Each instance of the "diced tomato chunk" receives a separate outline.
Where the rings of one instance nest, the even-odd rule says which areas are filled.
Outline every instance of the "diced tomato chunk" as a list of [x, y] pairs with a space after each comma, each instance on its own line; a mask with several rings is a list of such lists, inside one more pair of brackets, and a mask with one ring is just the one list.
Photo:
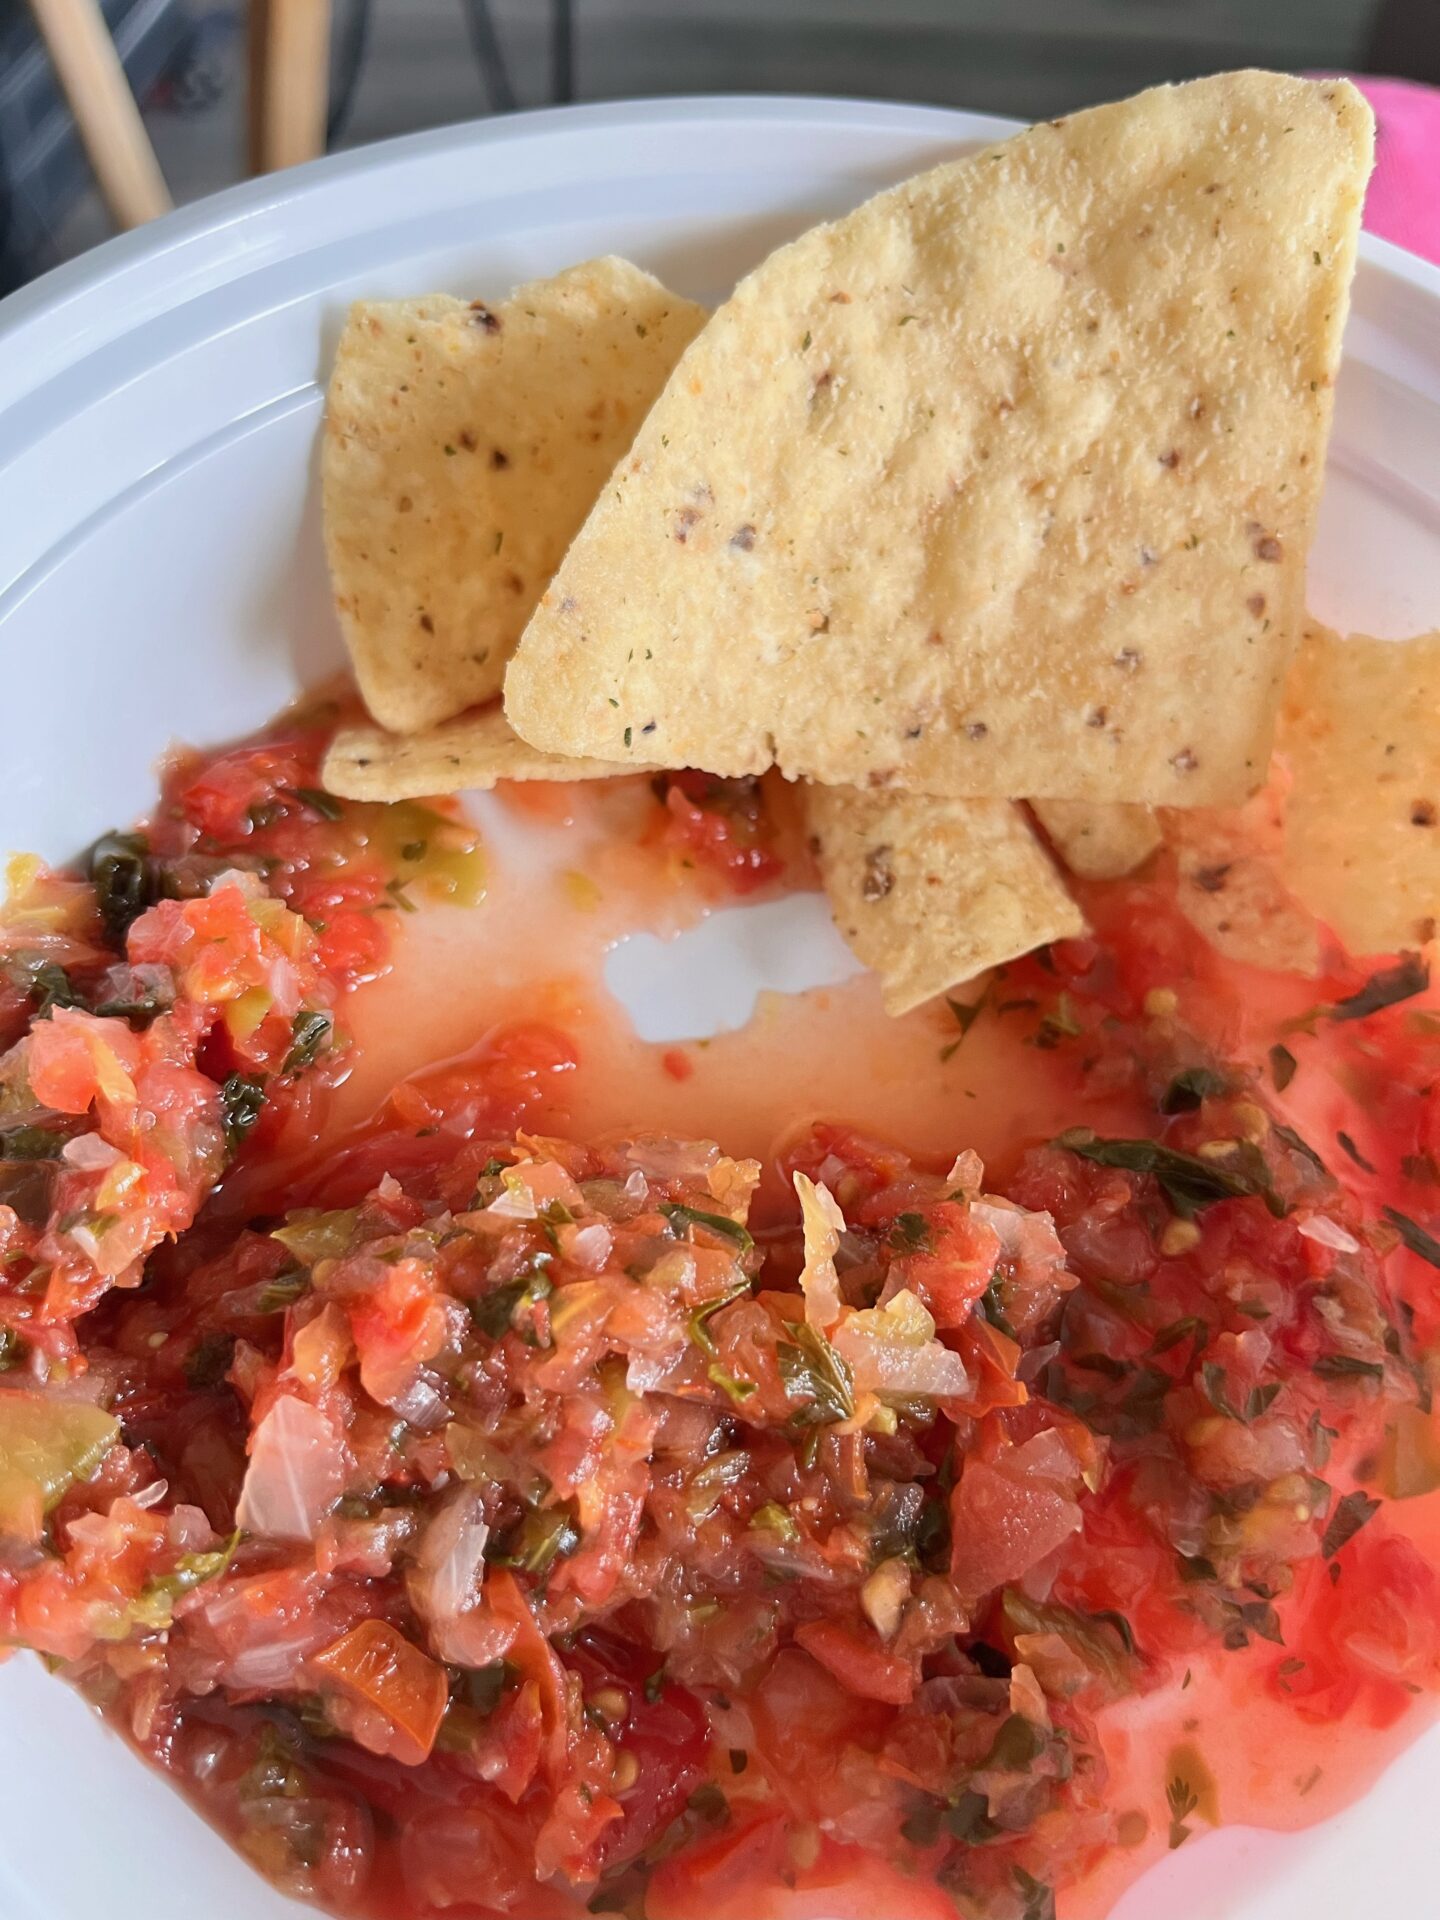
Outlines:
[[427, 1657], [388, 1622], [372, 1619], [361, 1622], [330, 1646], [311, 1656], [311, 1665], [318, 1670], [323, 1683], [377, 1709], [393, 1732], [387, 1750], [405, 1765], [419, 1765], [429, 1755], [445, 1711], [449, 1686], [443, 1667]]

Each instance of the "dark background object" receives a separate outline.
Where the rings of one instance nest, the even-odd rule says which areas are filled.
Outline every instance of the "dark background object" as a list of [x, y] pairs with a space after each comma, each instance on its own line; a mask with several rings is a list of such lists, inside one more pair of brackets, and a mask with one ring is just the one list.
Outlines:
[[[89, 187], [89, 170], [75, 129], [23, 0], [0, 0], [0, 293], [13, 289], [45, 258], [69, 208]], [[181, 0], [104, 0], [104, 13], [133, 88], [143, 99], [179, 54], [193, 28]]]
[[[1366, 70], [1440, 85], [1440, 0], [1381, 0], [1366, 51]], [[1435, 188], [1440, 193], [1440, 179]]]
[[[574, 97], [596, 99], [679, 92], [802, 92], [917, 100], [1036, 118], [1233, 65], [1384, 72], [1440, 84], [1440, 0], [1002, 0], [334, 0], [329, 141], [348, 147], [418, 128]], [[174, 198], [191, 200], [241, 176], [245, 0], [104, 0]], [[84, 249], [110, 232], [22, 0], [0, 0], [0, 284], [8, 284]]]

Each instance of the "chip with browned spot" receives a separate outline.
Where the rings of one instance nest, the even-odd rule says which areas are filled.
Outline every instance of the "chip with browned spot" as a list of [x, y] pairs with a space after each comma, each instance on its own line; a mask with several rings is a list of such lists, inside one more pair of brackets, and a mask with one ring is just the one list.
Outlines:
[[1293, 782], [1286, 810], [1283, 870], [1288, 886], [1357, 954], [1379, 954], [1422, 944], [1434, 937], [1440, 916], [1440, 633], [1432, 632], [1400, 643], [1356, 635], [1345, 639], [1317, 624], [1308, 631], [1288, 683], [1278, 745]]
[[1147, 806], [1064, 800], [1034, 801], [1032, 809], [1059, 858], [1071, 873], [1085, 879], [1109, 879], [1121, 877], [1138, 869], [1162, 843], [1162, 833], [1154, 810]]
[[637, 772], [636, 766], [563, 758], [539, 752], [514, 735], [497, 701], [418, 733], [400, 735], [366, 723], [340, 728], [327, 754], [321, 775], [328, 791], [356, 800], [387, 801], [491, 788], [501, 781], [567, 781], [596, 779]]
[[859, 958], [880, 976], [886, 1010], [897, 1015], [956, 984], [1053, 940], [1080, 935], [1086, 923], [1021, 809], [1007, 802], [957, 800], [893, 791], [813, 786], [806, 796], [807, 821], [820, 872], [840, 932]]
[[606, 257], [523, 287], [495, 305], [440, 296], [351, 307], [328, 387], [323, 452], [324, 531], [335, 602], [362, 694], [376, 721], [405, 732], [430, 726], [498, 693], [512, 649], [557, 564], [679, 357], [704, 320], [704, 311], [624, 260]]
[[543, 750], [611, 758], [640, 757], [742, 776], [776, 764], [790, 777], [976, 796], [1194, 804], [1235, 803], [1264, 781], [1283, 673], [1303, 619], [1302, 593], [1373, 136], [1370, 108], [1349, 83], [1249, 72], [1217, 75], [1046, 124], [908, 181], [775, 253], [742, 283], [688, 349], [538, 606], [506, 676], [506, 706], [516, 730]]

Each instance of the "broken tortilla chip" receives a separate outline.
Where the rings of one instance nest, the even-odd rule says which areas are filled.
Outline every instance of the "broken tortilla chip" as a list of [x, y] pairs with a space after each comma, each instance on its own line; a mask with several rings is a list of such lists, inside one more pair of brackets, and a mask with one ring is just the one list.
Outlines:
[[1293, 781], [1286, 808], [1283, 872], [1289, 886], [1357, 955], [1379, 954], [1421, 944], [1434, 937], [1440, 914], [1440, 632], [1397, 643], [1358, 635], [1346, 639], [1316, 624], [1308, 630], [1288, 682], [1278, 744]]
[[660, 762], [742, 776], [777, 763], [787, 776], [963, 795], [1205, 804], [1240, 799], [1264, 779], [1282, 676], [1303, 617], [1301, 597], [1373, 137], [1371, 110], [1350, 84], [1251, 72], [1212, 77], [1053, 122], [909, 181], [775, 253], [744, 281], [688, 350], [542, 598], [506, 676], [506, 708], [520, 735], [549, 751], [623, 759], [625, 730]]
[[1283, 876], [1277, 831], [1282, 792], [1275, 786], [1260, 793], [1239, 810], [1172, 810], [1165, 815], [1166, 832], [1175, 852], [1178, 905], [1188, 921], [1206, 941], [1227, 959], [1271, 971], [1316, 975], [1321, 961], [1320, 929], [1312, 912], [1291, 892]]
[[624, 260], [608, 257], [522, 287], [501, 305], [438, 296], [353, 306], [339, 344], [327, 397], [323, 455], [324, 528], [335, 602], [361, 691], [373, 717], [397, 731], [418, 731], [498, 693], [506, 662], [539, 597], [606, 478], [706, 315]]
[[823, 882], [840, 932], [857, 956], [881, 977], [885, 1010], [896, 1015], [993, 966], [1057, 939], [1081, 935], [1085, 922], [1021, 810], [1008, 802], [970, 801], [905, 793], [814, 786], [806, 797], [807, 821]]
[[635, 766], [565, 758], [541, 753], [516, 737], [497, 702], [419, 733], [399, 735], [371, 725], [344, 726], [337, 733], [325, 759], [321, 778], [326, 790], [351, 800], [391, 801], [494, 787], [500, 781], [563, 781], [597, 779], [638, 772]]
[[1034, 802], [1033, 811], [1065, 868], [1081, 879], [1117, 879], [1133, 872], [1160, 846], [1163, 837], [1154, 811], [1146, 806], [1116, 803], [1052, 800]]

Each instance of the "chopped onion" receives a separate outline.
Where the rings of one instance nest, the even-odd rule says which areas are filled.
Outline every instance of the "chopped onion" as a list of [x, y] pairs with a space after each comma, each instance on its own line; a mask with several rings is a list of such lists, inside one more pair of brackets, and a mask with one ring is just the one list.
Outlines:
[[207, 889], [210, 897], [228, 888], [235, 888], [246, 900], [258, 900], [268, 897], [264, 879], [257, 873], [243, 868], [229, 868], [215, 875]]
[[718, 1146], [707, 1142], [692, 1142], [664, 1137], [641, 1137], [625, 1147], [625, 1158], [645, 1175], [660, 1181], [699, 1179], [705, 1176], [720, 1157]]
[[609, 1225], [602, 1221], [593, 1221], [582, 1227], [561, 1230], [562, 1250], [567, 1258], [583, 1269], [596, 1273], [602, 1272], [609, 1259], [613, 1245], [613, 1236]]
[[830, 1336], [836, 1351], [850, 1366], [857, 1388], [895, 1395], [945, 1398], [968, 1393], [971, 1383], [962, 1359], [935, 1338], [935, 1323], [917, 1295], [904, 1288], [883, 1307], [848, 1314]]
[[958, 1190], [971, 1200], [981, 1192], [984, 1172], [983, 1161], [973, 1149], [965, 1149], [956, 1158], [946, 1178], [946, 1186], [953, 1193]]
[[61, 1150], [61, 1158], [71, 1167], [83, 1172], [91, 1172], [109, 1168], [124, 1157], [119, 1151], [96, 1132], [82, 1134], [67, 1141]]
[[1298, 1224], [1298, 1230], [1301, 1235], [1334, 1250], [1349, 1253], [1359, 1252], [1360, 1244], [1348, 1231], [1322, 1213], [1304, 1217]]
[[833, 1326], [843, 1310], [834, 1260], [845, 1225], [843, 1214], [827, 1186], [817, 1185], [797, 1169], [793, 1177], [802, 1212], [805, 1260], [800, 1282], [805, 1298], [807, 1323], [823, 1332]]
[[323, 1519], [343, 1492], [346, 1467], [343, 1441], [324, 1412], [293, 1394], [278, 1399], [256, 1429], [251, 1442], [250, 1458], [236, 1511], [236, 1522], [244, 1531], [278, 1539], [313, 1541]]
[[430, 1431], [441, 1425], [448, 1416], [447, 1403], [433, 1376], [423, 1371], [402, 1391], [388, 1396], [385, 1403], [407, 1424], [422, 1431]]
[[890, 1558], [881, 1563], [867, 1579], [861, 1589], [860, 1599], [862, 1609], [879, 1636], [886, 1641], [893, 1639], [899, 1627], [904, 1608], [910, 1597], [911, 1585], [910, 1568], [902, 1558]]
[[471, 1486], [459, 1486], [426, 1526], [409, 1582], [411, 1595], [418, 1611], [432, 1625], [452, 1621], [479, 1601], [484, 1569], [483, 1553], [489, 1536], [481, 1495]]

